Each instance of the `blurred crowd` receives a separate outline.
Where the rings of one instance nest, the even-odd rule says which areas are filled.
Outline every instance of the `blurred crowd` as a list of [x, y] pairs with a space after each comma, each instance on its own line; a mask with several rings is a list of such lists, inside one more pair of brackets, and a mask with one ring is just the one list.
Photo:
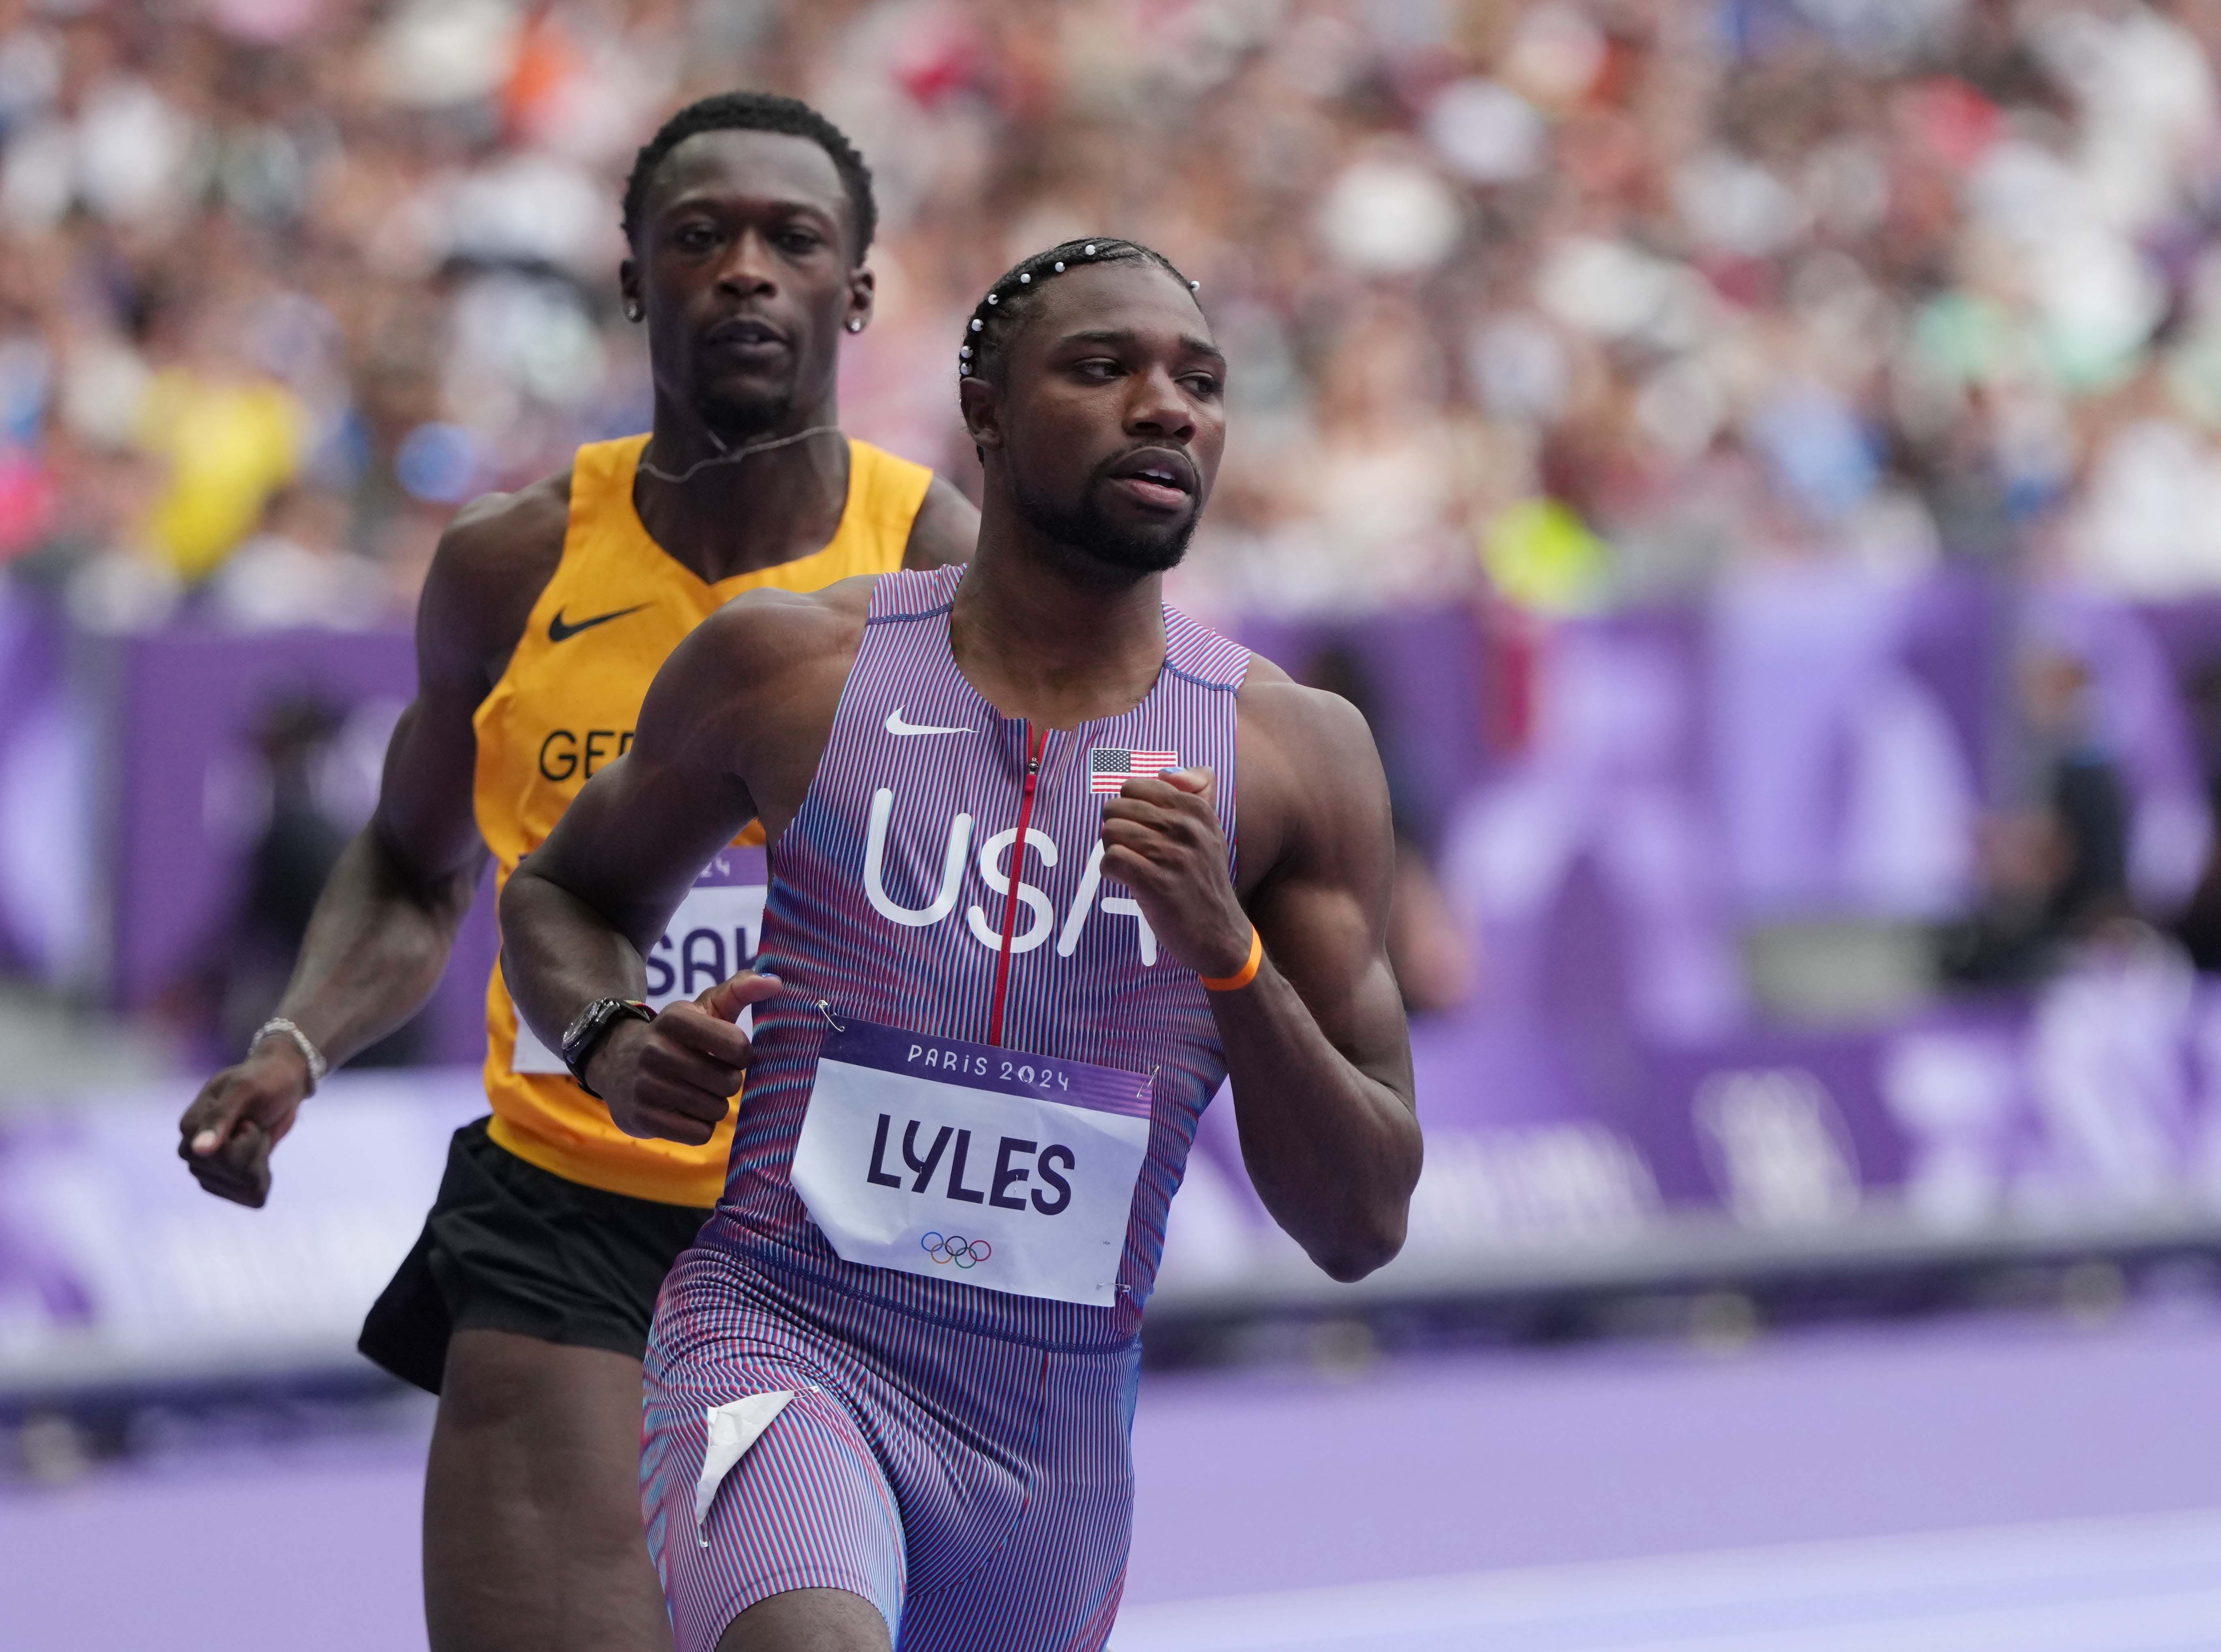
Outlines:
[[1183, 595], [1207, 611], [1334, 612], [1486, 590], [1542, 613], [1581, 612], [1685, 593], [1749, 559], [1832, 558], [1909, 573], [1954, 556], [2007, 562], [2141, 596], [2221, 585], [2221, 116], [2214, 67], [2221, 9], [2200, 0], [0, 0], [0, 560], [64, 593], [80, 623], [112, 629], [157, 623], [186, 602], [238, 624], [383, 623], [407, 611], [441, 521], [461, 498], [554, 468], [574, 442], [646, 423], [644, 356], [615, 303], [617, 189], [636, 145], [683, 99], [740, 84], [809, 97], [850, 129], [878, 172], [879, 316], [849, 354], [843, 408], [852, 429], [970, 479], [954, 425], [952, 341], [980, 290], [1023, 252], [1092, 228], [1149, 241], [1192, 274], [1234, 360], [1235, 432], [1217, 502]]

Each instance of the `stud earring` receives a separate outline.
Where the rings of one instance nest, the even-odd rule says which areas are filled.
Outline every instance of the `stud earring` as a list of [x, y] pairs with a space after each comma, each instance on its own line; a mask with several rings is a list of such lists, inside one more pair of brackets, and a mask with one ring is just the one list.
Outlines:
[[623, 314], [628, 321], [635, 323], [639, 322], [642, 317], [641, 307], [635, 302], [629, 300], [623, 304]]
[[851, 334], [860, 334], [863, 329], [863, 322], [858, 319], [851, 319], [846, 322], [846, 330]]

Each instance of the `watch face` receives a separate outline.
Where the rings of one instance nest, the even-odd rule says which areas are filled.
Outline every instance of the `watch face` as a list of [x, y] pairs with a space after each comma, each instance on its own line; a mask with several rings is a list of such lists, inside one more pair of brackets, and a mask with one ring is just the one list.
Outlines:
[[561, 1041], [561, 1054], [568, 1061], [578, 1045], [591, 1036], [597, 1025], [607, 1019], [611, 1000], [597, 1000], [583, 1009], [566, 1031]]

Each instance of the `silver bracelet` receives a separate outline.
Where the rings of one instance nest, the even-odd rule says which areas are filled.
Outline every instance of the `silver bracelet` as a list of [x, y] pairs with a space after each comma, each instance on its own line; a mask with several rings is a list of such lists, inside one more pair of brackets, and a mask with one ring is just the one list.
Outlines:
[[249, 1054], [265, 1039], [274, 1035], [287, 1036], [298, 1049], [309, 1069], [310, 1080], [306, 1094], [313, 1095], [328, 1069], [326, 1060], [300, 1028], [291, 1020], [281, 1017], [272, 1017], [259, 1029], [250, 1042]]

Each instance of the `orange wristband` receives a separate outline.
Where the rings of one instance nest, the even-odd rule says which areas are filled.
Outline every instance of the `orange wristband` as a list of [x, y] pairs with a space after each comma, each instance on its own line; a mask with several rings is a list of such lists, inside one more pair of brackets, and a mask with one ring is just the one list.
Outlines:
[[1261, 936], [1253, 924], [1251, 943], [1247, 961], [1242, 969], [1233, 975], [1218, 978], [1199, 978], [1202, 986], [1211, 992], [1231, 992], [1244, 988], [1254, 979], [1263, 960], [1263, 948]]

